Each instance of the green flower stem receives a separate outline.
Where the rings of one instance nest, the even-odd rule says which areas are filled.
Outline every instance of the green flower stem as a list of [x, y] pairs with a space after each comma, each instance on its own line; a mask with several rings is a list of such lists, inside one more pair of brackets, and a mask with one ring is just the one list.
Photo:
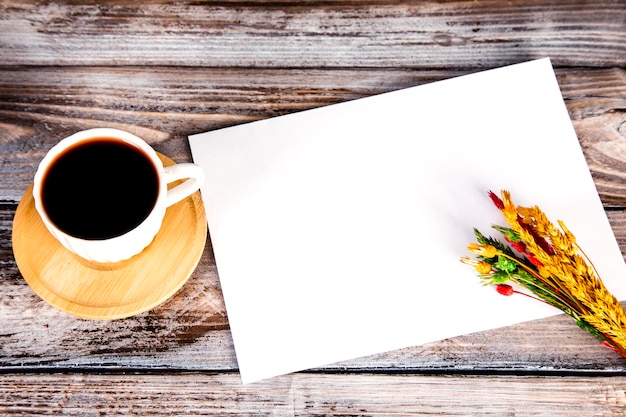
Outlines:
[[[547, 293], [552, 295], [556, 299], [560, 301], [561, 305], [567, 306], [567, 308], [580, 314], [585, 310], [573, 297], [567, 296], [567, 301], [556, 294], [562, 293], [559, 289], [554, 287], [546, 280], [538, 274], [515, 257], [512, 257], [504, 253], [500, 253], [498, 250], [498, 255], [501, 255], [510, 260], [514, 262], [541, 283], [546, 286], [547, 289], [542, 289]], [[534, 285], [535, 287], [540, 288], [542, 287], [539, 285]], [[570, 305], [571, 301], [575, 306]], [[555, 307], [560, 308], [556, 304]], [[521, 285], [525, 284], [520, 283]]]

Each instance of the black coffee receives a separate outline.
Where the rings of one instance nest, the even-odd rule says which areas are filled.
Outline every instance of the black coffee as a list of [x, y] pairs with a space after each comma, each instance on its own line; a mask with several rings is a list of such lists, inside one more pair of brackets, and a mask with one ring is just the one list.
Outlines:
[[106, 239], [119, 236], [133, 229], [145, 219], [154, 207], [158, 193], [158, 176], [155, 166], [141, 150], [133, 145], [104, 137], [94, 139], [68, 149], [56, 158], [45, 173], [42, 185], [42, 202], [45, 210], [53, 223], [64, 232], [75, 237], [90, 240]]

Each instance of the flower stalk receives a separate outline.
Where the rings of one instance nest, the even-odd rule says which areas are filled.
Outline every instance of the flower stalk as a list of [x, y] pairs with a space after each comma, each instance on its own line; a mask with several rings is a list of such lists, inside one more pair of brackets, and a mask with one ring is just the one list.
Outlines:
[[[617, 354], [626, 358], [626, 314], [618, 301], [605, 287], [594, 266], [579, 246], [575, 237], [561, 220], [556, 227], [538, 207], [521, 207], [514, 204], [508, 191], [503, 190], [501, 197], [490, 191], [489, 196], [494, 205], [502, 212], [508, 226], [492, 226], [504, 237], [504, 242], [484, 235], [479, 230], [473, 229], [477, 242], [468, 244], [468, 250], [474, 257], [461, 257], [461, 262], [474, 267], [483, 284], [495, 286], [498, 293], [507, 296], [520, 294], [542, 301], [559, 309], [574, 319], [578, 326], [589, 332]], [[526, 289], [530, 294], [515, 289], [515, 285]]]

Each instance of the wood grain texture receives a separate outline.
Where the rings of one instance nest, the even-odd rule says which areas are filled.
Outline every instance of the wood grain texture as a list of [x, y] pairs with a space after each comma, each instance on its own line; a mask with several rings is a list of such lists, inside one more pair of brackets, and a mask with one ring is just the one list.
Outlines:
[[254, 2], [144, 3], [139, 6], [129, 1], [82, 4], [71, 1], [52, 1], [48, 2], [5, 0], [0, 6], [0, 54], [8, 65], [144, 65], [299, 68], [306, 67], [350, 67], [459, 68], [494, 67], [550, 55], [558, 66], [623, 66], [626, 49], [626, 36], [623, 30], [626, 13], [623, 0], [503, 1], [446, 1], [395, 3], [389, 1], [361, 3], [347, 1], [316, 3], [290, 2]]
[[[166, 68], [58, 67], [24, 68], [0, 67], [0, 201], [18, 202], [34, 175], [37, 165], [44, 155], [58, 140], [79, 130], [94, 127], [114, 127], [129, 131], [143, 138], [157, 150], [179, 162], [191, 161], [187, 135], [286, 114], [405, 88], [473, 72], [469, 70], [447, 70], [417, 71], [409, 69], [304, 69], [292, 70], [274, 69]], [[626, 206], [626, 189], [621, 184], [625, 183], [626, 142], [626, 71], [622, 68], [589, 69], [557, 69], [557, 77], [566, 103], [603, 201], [607, 205]]]
[[12, 257], [11, 232], [16, 206], [48, 149], [64, 136], [86, 128], [108, 126], [128, 130], [147, 140], [156, 150], [179, 162], [191, 161], [187, 135], [346, 101], [536, 58], [551, 56], [568, 110], [622, 252], [626, 253], [626, 8], [625, 0], [479, 0], [455, 1], [325, 0], [313, 2], [237, 0], [206, 1], [52, 0], [2, 0], [0, 12], [0, 415], [197, 415], [358, 416], [419, 415], [464, 416], [623, 416], [626, 405], [626, 363], [563, 315], [324, 366], [317, 369], [242, 386], [210, 241], [206, 245], [198, 267], [184, 286], [168, 302], [135, 317], [110, 321], [90, 321], [69, 316], [44, 303], [23, 280]]
[[191, 373], [176, 377], [169, 375], [116, 375], [64, 374], [15, 376], [11, 374], [0, 377], [0, 412], [4, 415], [100, 415], [167, 416], [192, 415], [229, 416], [391, 416], [486, 416], [622, 417], [626, 403], [626, 377], [580, 377], [574, 378], [552, 377], [463, 377], [404, 375], [329, 375], [300, 373], [242, 386], [236, 373], [206, 374]]
[[[0, 272], [0, 285], [3, 295], [0, 299], [0, 316], [5, 324], [0, 327], [0, 370], [52, 371], [61, 369], [108, 370], [126, 369], [133, 370], [237, 370], [237, 365], [212, 252], [208, 243], [197, 269], [187, 283], [173, 298], [151, 311], [127, 319], [101, 322], [72, 317], [48, 305], [35, 295], [22, 278], [12, 258], [10, 246], [4, 241], [0, 254], [5, 261]], [[626, 362], [599, 344], [597, 340], [581, 330], [565, 315], [446, 340], [329, 365], [320, 370], [361, 372], [369, 370], [406, 371], [503, 372], [524, 373], [532, 371], [561, 372], [566, 373], [579, 371], [618, 374], [626, 373]], [[619, 241], [622, 252], [626, 252], [626, 211], [608, 211], [610, 221]], [[0, 235], [7, 235], [11, 226], [12, 210], [0, 210]], [[414, 331], [420, 331], [418, 322]]]

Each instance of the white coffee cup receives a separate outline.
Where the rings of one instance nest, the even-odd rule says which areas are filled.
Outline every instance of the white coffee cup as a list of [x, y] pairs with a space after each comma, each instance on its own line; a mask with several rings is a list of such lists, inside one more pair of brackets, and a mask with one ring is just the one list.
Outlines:
[[[199, 166], [189, 163], [182, 163], [164, 167], [156, 152], [143, 140], [128, 132], [110, 128], [96, 128], [78, 132], [64, 139], [50, 149], [39, 165], [34, 179], [33, 194], [36, 209], [49, 232], [68, 250], [87, 260], [104, 263], [117, 262], [128, 259], [142, 252], [152, 241], [160, 229], [167, 207], [180, 201], [198, 190], [204, 181], [204, 172]], [[187, 180], [168, 191], [167, 184], [183, 179]], [[81, 215], [88, 221], [79, 220]], [[138, 166], [143, 169], [134, 171]]]

